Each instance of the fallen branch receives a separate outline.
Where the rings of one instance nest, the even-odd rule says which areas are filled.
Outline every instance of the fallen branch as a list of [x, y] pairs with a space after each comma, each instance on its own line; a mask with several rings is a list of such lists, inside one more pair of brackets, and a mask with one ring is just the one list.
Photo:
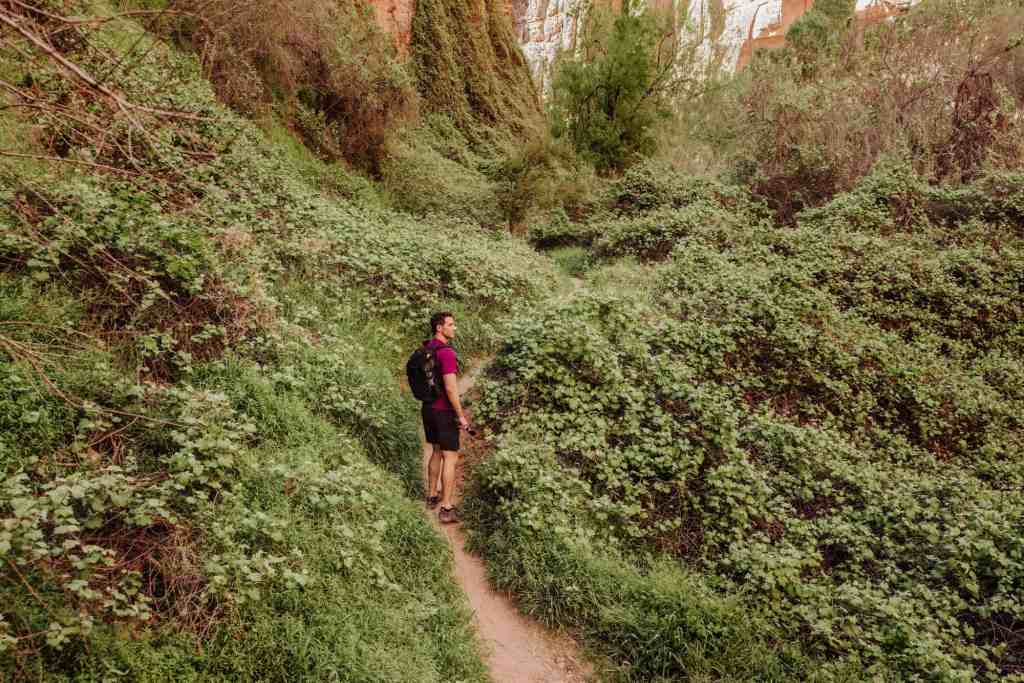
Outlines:
[[[110, 100], [142, 133], [148, 137], [148, 131], [131, 115], [134, 111], [143, 112], [163, 117], [207, 121], [212, 119], [195, 113], [158, 109], [132, 103], [110, 88], [101, 83], [77, 64], [67, 58], [40, 36], [24, 27], [17, 17], [0, 10], [0, 24], [6, 25], [18, 33], [46, 55], [67, 73]], [[60, 17], [60, 21], [68, 21]]]
[[37, 155], [13, 152], [6, 150], [0, 150], [0, 156], [59, 162], [91, 167], [129, 176], [145, 175], [140, 172], [121, 169], [107, 165], [60, 157], [41, 155]]

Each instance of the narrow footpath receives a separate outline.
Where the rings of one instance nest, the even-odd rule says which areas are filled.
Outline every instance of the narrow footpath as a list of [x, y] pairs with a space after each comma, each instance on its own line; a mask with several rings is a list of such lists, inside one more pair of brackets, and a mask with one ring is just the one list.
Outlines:
[[[453, 553], [456, 578], [466, 595], [474, 615], [474, 622], [485, 648], [485, 656], [491, 677], [495, 683], [584, 683], [593, 671], [579, 654], [577, 644], [567, 636], [553, 632], [519, 612], [508, 596], [495, 591], [488, 581], [486, 568], [482, 560], [465, 550], [465, 537], [459, 524], [440, 525], [434, 511], [426, 510], [438, 530], [447, 540]], [[478, 365], [459, 380], [460, 396], [469, 392], [482, 365]], [[457, 478], [459, 482], [455, 492], [457, 500], [461, 495], [463, 474], [460, 470]]]

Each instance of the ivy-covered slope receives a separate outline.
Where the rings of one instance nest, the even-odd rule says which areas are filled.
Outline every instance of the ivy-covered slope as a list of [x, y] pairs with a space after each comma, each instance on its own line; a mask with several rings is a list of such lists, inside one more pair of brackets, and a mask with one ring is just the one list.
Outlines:
[[470, 134], [479, 133], [483, 125], [508, 132], [520, 132], [526, 127], [539, 125], [540, 101], [524, 58], [514, 37], [503, 0], [418, 0], [412, 24], [411, 53], [419, 90], [428, 111], [449, 116], [461, 129]]
[[481, 384], [480, 414], [498, 435], [492, 455], [476, 472], [475, 537], [500, 584], [514, 590], [527, 608], [555, 623], [577, 624], [635, 680], [687, 677], [702, 680], [1022, 680], [1024, 670], [1024, 361], [1024, 182], [1019, 173], [993, 173], [960, 188], [933, 187], [903, 164], [882, 163], [852, 191], [797, 216], [797, 227], [778, 227], [744, 189], [637, 167], [613, 187], [604, 213], [585, 224], [570, 224], [534, 233], [537, 240], [590, 243], [591, 295], [519, 321]]
[[[493, 345], [493, 314], [539, 297], [553, 275], [519, 243], [460, 225], [403, 216], [324, 195], [306, 182], [312, 162], [270, 144], [260, 130], [219, 105], [192, 58], [162, 44], [130, 17], [110, 19], [116, 8], [50, 2], [39, 12], [22, 12], [0, 51], [0, 69], [9, 103], [0, 120], [5, 155], [0, 164], [0, 664], [4, 680], [485, 680], [469, 617], [450, 575], [448, 554], [409, 494], [420, 490], [419, 446], [413, 402], [399, 392], [396, 369], [435, 306], [457, 310], [466, 354]], [[98, 18], [92, 22], [67, 21], [73, 11]]]

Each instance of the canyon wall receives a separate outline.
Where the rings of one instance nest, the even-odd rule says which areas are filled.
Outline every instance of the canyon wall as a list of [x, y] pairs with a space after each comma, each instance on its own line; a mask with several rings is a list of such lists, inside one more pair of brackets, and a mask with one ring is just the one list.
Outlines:
[[[756, 49], [780, 47], [784, 42], [785, 33], [795, 20], [813, 6], [814, 0], [649, 0], [662, 8], [675, 14], [678, 25], [686, 27], [699, 41], [698, 53], [703, 61], [710, 66], [730, 71], [740, 69], [748, 63]], [[546, 89], [551, 65], [559, 51], [574, 49], [581, 8], [587, 4], [587, 0], [504, 0], [505, 10], [514, 26], [514, 32], [538, 89], [542, 92]], [[406, 53], [410, 44], [412, 23], [416, 8], [416, 0], [366, 0], [372, 7], [379, 25], [393, 36], [400, 51]], [[856, 0], [858, 15], [869, 20], [888, 16], [910, 5], [915, 0]], [[621, 0], [596, 0], [612, 4], [613, 8], [621, 7]]]
[[[812, 0], [651, 0], [675, 13], [678, 25], [687, 27], [700, 42], [698, 53], [707, 64], [726, 70], [736, 70], [748, 63], [755, 49], [782, 46], [788, 27], [814, 4]], [[559, 50], [574, 48], [579, 17], [578, 7], [586, 4], [584, 0], [511, 0], [512, 16], [517, 36], [538, 88], [545, 89], [551, 64]], [[862, 18], [875, 19], [894, 13], [910, 4], [913, 0], [857, 0], [856, 8]]]
[[373, 10], [378, 25], [392, 36], [400, 53], [406, 54], [411, 41], [412, 23], [416, 5], [415, 0], [366, 0]]

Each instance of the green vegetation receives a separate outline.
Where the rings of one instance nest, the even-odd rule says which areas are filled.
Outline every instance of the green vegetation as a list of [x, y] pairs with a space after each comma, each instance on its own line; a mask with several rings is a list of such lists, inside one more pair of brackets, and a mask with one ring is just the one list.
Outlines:
[[[610, 182], [582, 212], [531, 224], [528, 239], [587, 280], [590, 288], [573, 300], [518, 318], [483, 380], [477, 410], [492, 432], [491, 454], [476, 471], [470, 523], [495, 580], [543, 621], [579, 628], [595, 649], [619, 663], [622, 680], [1024, 680], [1024, 495], [1024, 288], [1024, 216], [1021, 212], [1020, 88], [1020, 17], [1010, 2], [979, 7], [937, 0], [891, 22], [864, 29], [848, 19], [851, 2], [823, 3], [803, 18], [787, 49], [760, 57], [733, 81], [713, 84], [673, 124], [654, 160], [634, 165]], [[921, 50], [937, 56], [922, 72]]]
[[619, 170], [654, 151], [656, 144], [652, 129], [660, 117], [668, 116], [674, 97], [678, 95], [683, 83], [679, 77], [681, 44], [671, 17], [663, 15], [639, 1], [628, 0], [618, 14], [597, 5], [588, 8], [579, 36], [579, 55], [567, 54], [557, 63], [548, 110], [553, 138], [566, 138], [579, 155], [591, 163], [600, 171]]
[[[56, 13], [87, 10], [55, 2], [50, 15], [19, 15], [19, 24], [33, 35], [63, 35], [53, 48], [86, 75], [72, 80], [52, 56], [25, 41], [5, 43], [0, 69], [23, 108], [4, 113], [5, 140], [17, 153], [49, 159], [5, 158], [3, 168], [0, 250], [0, 541], [0, 667], [6, 679], [107, 680], [111, 675], [133, 680], [485, 680], [467, 609], [451, 577], [447, 551], [414, 501], [421, 489], [414, 403], [400, 392], [396, 374], [405, 352], [423, 335], [422, 320], [438, 305], [458, 311], [463, 354], [481, 353], [496, 344], [495, 314], [534, 300], [556, 280], [517, 240], [436, 218], [416, 218], [382, 209], [381, 191], [336, 173], [344, 168], [319, 162], [277, 123], [270, 126], [276, 146], [250, 123], [220, 106], [193, 57], [165, 45], [129, 18], [75, 24]], [[90, 82], [91, 74], [109, 73], [119, 63], [116, 95]], [[98, 17], [114, 14], [112, 7], [94, 7]]]
[[414, 114], [418, 99], [408, 69], [398, 60], [392, 41], [376, 26], [369, 6], [354, 0], [265, 0], [241, 5], [225, 0], [172, 0], [147, 25], [197, 53], [220, 99], [241, 113], [261, 117], [279, 115], [298, 133], [309, 148], [325, 159], [342, 159], [376, 174], [395, 128]]
[[852, 0], [819, 0], [791, 26], [786, 36], [787, 43], [807, 68], [813, 68], [814, 62], [834, 54], [849, 23], [853, 21], [856, 2]]
[[[1024, 29], [1018, 3], [1008, 0], [970, 5], [944, 0], [929, 0], [894, 22], [882, 22], [865, 29], [856, 22], [840, 22], [843, 30], [828, 37], [833, 46], [812, 64], [792, 45], [781, 51], [757, 55], [750, 69], [715, 95], [715, 108], [693, 122], [689, 135], [699, 142], [710, 166], [723, 165], [728, 175], [762, 195], [783, 222], [790, 222], [801, 209], [822, 205], [839, 193], [849, 191], [883, 158], [904, 158], [923, 179], [953, 186], [976, 179], [986, 168], [1017, 169], [1024, 154], [1015, 118], [1023, 96], [1019, 76], [1024, 65], [1021, 34]], [[821, 6], [842, 9], [846, 3], [838, 2]], [[921, 55], [942, 55], [936, 60], [924, 60]]]
[[[777, 228], [755, 203], [733, 205], [732, 220], [691, 220], [693, 203], [672, 209], [637, 194], [615, 228], [609, 222], [594, 254], [632, 253], [651, 259], [650, 244], [676, 244], [665, 262], [645, 274], [650, 291], [624, 290], [621, 275], [610, 279], [609, 291], [519, 320], [483, 382], [477, 410], [501, 435], [495, 453], [477, 472], [476, 541], [492, 562], [492, 575], [542, 617], [588, 631], [638, 679], [718, 673], [734, 679], [844, 679], [853, 672], [900, 680], [1008, 676], [1020, 668], [1022, 651], [1012, 625], [1024, 611], [1024, 507], [1023, 299], [1019, 288], [1024, 256], [1020, 218], [982, 188], [1019, 182], [996, 176], [951, 196], [922, 183], [906, 168], [882, 166], [851, 193], [797, 217], [797, 228]], [[928, 206], [903, 227], [904, 207], [885, 204], [894, 195]], [[687, 586], [689, 616], [678, 626], [677, 586]], [[706, 648], [692, 653], [679, 643], [709, 639], [696, 625], [715, 633]], [[987, 222], [970, 208], [981, 196], [988, 196]], [[782, 645], [799, 632], [802, 654]], [[694, 185], [688, 181], [668, 196], [684, 196]], [[807, 656], [834, 656], [831, 664], [801, 658]], [[670, 570], [666, 555], [685, 562]]]
[[[849, 20], [850, 1], [820, 2], [795, 26], [786, 49], [758, 57], [739, 77], [704, 83], [680, 111], [670, 97], [699, 71], [675, 28], [646, 12], [590, 16], [578, 63], [565, 58], [551, 96], [554, 136], [542, 129], [538, 100], [498, 0], [420, 0], [406, 59], [358, 2], [169, 2], [92, 3], [48, 0], [35, 11], [18, 2], [1, 7], [0, 77], [6, 97], [0, 136], [0, 672], [13, 680], [222, 680], [485, 681], [486, 675], [443, 545], [424, 518], [415, 408], [396, 376], [432, 309], [457, 313], [461, 357], [495, 354], [473, 403], [488, 440], [470, 482], [466, 524], [497, 585], [514, 593], [524, 611], [579, 632], [617, 680], [1024, 681], [1024, 194], [1019, 0], [973, 3], [933, 0], [891, 22], [866, 27]], [[707, 30], [721, 35], [725, 15], [715, 9]]]
[[417, 3], [412, 25], [411, 52], [419, 89], [428, 112], [447, 115], [463, 133], [475, 140], [493, 135], [493, 130], [521, 132], [534, 125], [539, 116], [539, 102], [525, 60], [514, 39], [504, 3], [499, 0], [425, 0]]

